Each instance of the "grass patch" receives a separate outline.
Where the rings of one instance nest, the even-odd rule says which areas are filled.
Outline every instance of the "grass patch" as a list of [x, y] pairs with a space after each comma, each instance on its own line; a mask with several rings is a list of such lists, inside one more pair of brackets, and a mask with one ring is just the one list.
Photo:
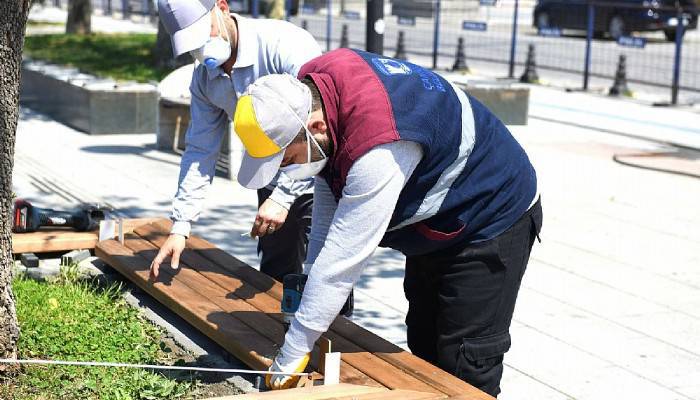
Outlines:
[[[118, 284], [101, 289], [84, 281], [78, 281], [68, 269], [59, 281], [51, 283], [42, 283], [20, 277], [14, 279], [13, 288], [16, 298], [16, 307], [21, 329], [19, 344], [19, 358], [51, 359], [83, 361], [101, 361], [148, 364], [173, 364], [160, 340], [161, 331], [140, 316], [136, 310], [128, 306], [121, 296]], [[198, 384], [192, 381], [176, 381], [161, 374], [137, 369], [93, 367], [42, 366], [26, 366], [15, 376], [0, 376], [0, 399], [58, 399], [62, 400], [83, 399], [168, 399], [187, 398]]]
[[28, 20], [26, 24], [27, 26], [32, 27], [52, 27], [65, 26], [65, 23], [63, 22], [44, 21], [38, 20]]
[[25, 52], [30, 58], [75, 67], [84, 72], [102, 77], [107, 77], [119, 80], [133, 80], [141, 82], [159, 81], [172, 71], [166, 68], [156, 68], [153, 61], [153, 57], [151, 52], [155, 45], [157, 35], [136, 33], [124, 34], [111, 34], [95, 33], [88, 35], [56, 34], [42, 35], [32, 35], [25, 38]]

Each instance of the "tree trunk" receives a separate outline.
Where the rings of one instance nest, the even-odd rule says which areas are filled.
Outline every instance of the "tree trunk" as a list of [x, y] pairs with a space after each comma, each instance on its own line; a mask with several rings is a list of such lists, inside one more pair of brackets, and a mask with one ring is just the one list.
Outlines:
[[159, 68], [165, 68], [176, 69], [181, 66], [189, 64], [193, 62], [192, 57], [187, 53], [181, 55], [175, 59], [173, 57], [173, 51], [170, 36], [165, 29], [162, 23], [158, 22], [158, 26], [157, 37], [155, 47], [152, 49], [153, 65]]
[[66, 33], [73, 34], [87, 34], [91, 33], [91, 18], [92, 8], [90, 0], [69, 0], [69, 7], [66, 25]]
[[17, 354], [17, 343], [19, 332], [15, 308], [15, 301], [12, 292], [12, 266], [13, 262], [11, 238], [12, 188], [12, 173], [16, 130], [19, 110], [19, 90], [21, 59], [26, 21], [29, 8], [29, 0], [2, 0], [0, 4], [0, 358], [15, 358]]

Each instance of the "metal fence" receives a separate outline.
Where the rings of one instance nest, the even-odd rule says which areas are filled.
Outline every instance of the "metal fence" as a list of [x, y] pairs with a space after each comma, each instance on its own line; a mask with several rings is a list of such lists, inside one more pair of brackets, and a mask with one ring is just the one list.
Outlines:
[[[655, 1], [632, 3], [604, 3], [580, 1], [577, 7], [571, 7], [563, 11], [566, 21], [552, 11], [547, 18], [534, 1], [500, 0], [396, 0], [388, 1], [385, 10], [384, 55], [396, 56], [399, 32], [403, 32], [403, 44], [408, 60], [422, 65], [444, 69], [453, 68], [458, 41], [462, 37], [467, 65], [482, 72], [518, 78], [525, 66], [529, 44], [534, 46], [536, 64], [541, 77], [568, 82], [572, 86], [588, 89], [590, 80], [598, 77], [612, 82], [618, 70], [620, 55], [626, 56], [626, 75], [629, 83], [648, 86], [651, 90], [667, 91], [671, 103], [677, 103], [679, 90], [700, 96], [700, 37], [692, 29], [698, 21], [692, 7], [686, 3], [673, 6], [664, 6]], [[330, 49], [339, 47], [344, 39], [350, 47], [365, 48], [365, 1], [300, 0], [298, 14], [289, 18], [293, 23], [303, 26]], [[637, 17], [658, 15], [657, 24], [665, 23], [666, 30], [643, 32]], [[664, 35], [677, 36], [677, 40], [669, 41]], [[623, 27], [615, 17], [622, 15]], [[617, 29], [612, 39], [609, 29]], [[673, 18], [680, 22], [673, 26]]]
[[[657, 0], [617, 3], [594, 0], [539, 1], [533, 0], [385, 0], [384, 31], [384, 55], [397, 56], [399, 34], [403, 36], [402, 46], [409, 61], [422, 65], [442, 69], [451, 69], [454, 65], [458, 42], [461, 37], [467, 66], [480, 73], [518, 78], [525, 67], [529, 44], [534, 46], [535, 59], [541, 79], [551, 81], [563, 81], [566, 85], [588, 89], [590, 80], [613, 80], [618, 69], [620, 54], [626, 56], [626, 77], [631, 84], [643, 85], [650, 90], [667, 92], [671, 103], [675, 104], [681, 91], [700, 99], [700, 36], [694, 28], [697, 23], [697, 10], [690, 0], [676, 0], [674, 6], [666, 6], [668, 0]], [[367, 1], [359, 0], [285, 0], [290, 21], [305, 28], [330, 50], [342, 46], [365, 48], [366, 14]], [[113, 13], [129, 18], [136, 15], [155, 19], [156, 11], [153, 0], [92, 0], [93, 7], [106, 14]], [[233, 11], [262, 17], [272, 0], [228, 0]], [[666, 29], [643, 33], [639, 20], [665, 25]], [[66, 6], [67, 0], [54, 0], [54, 4]], [[557, 4], [566, 4], [566, 9], [556, 8]]]

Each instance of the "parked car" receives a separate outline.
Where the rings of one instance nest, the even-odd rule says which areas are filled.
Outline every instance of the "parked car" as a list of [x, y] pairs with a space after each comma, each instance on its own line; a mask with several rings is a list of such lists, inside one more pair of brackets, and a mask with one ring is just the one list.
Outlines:
[[[621, 36], [628, 35], [633, 32], [646, 31], [663, 31], [667, 40], [675, 41], [678, 21], [676, 9], [676, 0], [595, 0], [594, 34], [598, 37], [602, 37], [606, 33], [612, 38], [616, 40]], [[588, 17], [588, 2], [584, 0], [538, 0], [533, 13], [533, 26], [539, 29], [546, 28], [554, 28], [580, 30], [586, 30]], [[693, 0], [680, 0], [679, 3], [683, 9], [682, 19], [686, 30], [697, 28], [698, 20], [698, 7]]]
[[[229, 8], [234, 12], [242, 14], [251, 14], [253, 9], [252, 4], [252, 0], [228, 0]], [[268, 14], [269, 9], [272, 4], [272, 0], [258, 0], [258, 10], [259, 14], [263, 16]], [[299, 7], [299, 0], [292, 0], [291, 5], [291, 15], [297, 15]]]

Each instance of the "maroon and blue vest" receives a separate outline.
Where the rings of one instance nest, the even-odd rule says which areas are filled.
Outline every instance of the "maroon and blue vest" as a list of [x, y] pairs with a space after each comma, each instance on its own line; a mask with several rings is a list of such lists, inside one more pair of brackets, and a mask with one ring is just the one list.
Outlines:
[[410, 63], [356, 50], [339, 49], [312, 60], [301, 68], [299, 78], [310, 77], [318, 87], [322, 97], [334, 151], [322, 174], [337, 199], [341, 198], [346, 177], [354, 161], [376, 146], [399, 140], [414, 141], [422, 146], [423, 157], [404, 187], [395, 206], [389, 227], [380, 245], [396, 249], [409, 256], [428, 253], [449, 247], [459, 242], [476, 242], [491, 239], [512, 226], [528, 209], [536, 193], [536, 174], [525, 152], [502, 123], [482, 104], [431, 71]]

